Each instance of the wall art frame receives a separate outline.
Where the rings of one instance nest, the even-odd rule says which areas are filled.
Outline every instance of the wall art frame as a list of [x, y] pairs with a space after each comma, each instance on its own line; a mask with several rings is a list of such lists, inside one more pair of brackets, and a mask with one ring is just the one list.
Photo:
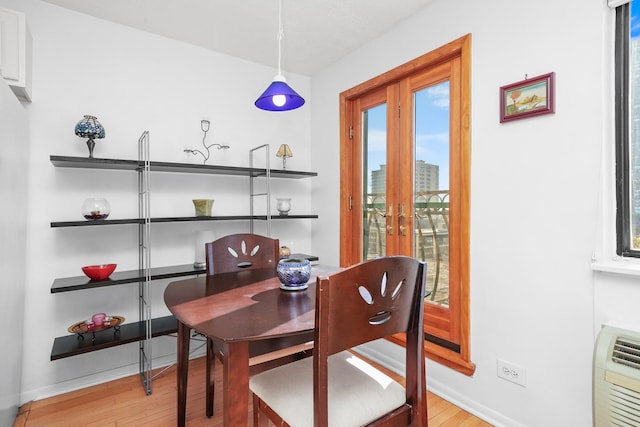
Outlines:
[[548, 73], [500, 87], [500, 123], [547, 114], [555, 113], [555, 72]]

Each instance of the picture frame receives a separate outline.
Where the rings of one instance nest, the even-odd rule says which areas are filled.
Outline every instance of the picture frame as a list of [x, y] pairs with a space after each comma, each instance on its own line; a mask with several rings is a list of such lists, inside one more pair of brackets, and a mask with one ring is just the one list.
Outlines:
[[555, 73], [552, 72], [500, 87], [500, 123], [547, 114], [555, 113]]

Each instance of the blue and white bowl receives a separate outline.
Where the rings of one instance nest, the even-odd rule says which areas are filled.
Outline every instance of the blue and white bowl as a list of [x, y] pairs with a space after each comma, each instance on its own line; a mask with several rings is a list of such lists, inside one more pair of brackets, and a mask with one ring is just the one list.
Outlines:
[[308, 283], [311, 276], [311, 265], [309, 260], [303, 259], [295, 259], [291, 258], [280, 260], [277, 266], [277, 274], [280, 280], [281, 284], [280, 288], [284, 290], [303, 290], [308, 288]]

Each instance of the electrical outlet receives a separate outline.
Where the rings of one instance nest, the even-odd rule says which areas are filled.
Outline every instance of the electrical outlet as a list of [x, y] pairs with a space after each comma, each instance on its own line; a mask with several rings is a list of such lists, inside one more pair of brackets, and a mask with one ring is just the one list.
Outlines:
[[501, 359], [497, 359], [497, 376], [504, 379], [525, 387], [526, 387], [526, 371], [524, 367], [511, 363]]

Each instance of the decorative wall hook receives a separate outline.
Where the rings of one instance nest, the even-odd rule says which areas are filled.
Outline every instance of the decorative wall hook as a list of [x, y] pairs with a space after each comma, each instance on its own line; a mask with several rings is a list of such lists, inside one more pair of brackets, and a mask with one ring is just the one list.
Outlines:
[[202, 141], [203, 146], [206, 151], [206, 155], [204, 151], [193, 149], [184, 149], [184, 153], [190, 153], [194, 155], [198, 154], [203, 156], [203, 164], [207, 164], [206, 163], [210, 156], [210, 147], [216, 147], [220, 150], [225, 150], [231, 148], [227, 145], [224, 145], [216, 143], [206, 145], [205, 140], [208, 132], [210, 128], [210, 122], [207, 120], [201, 120], [201, 128], [204, 133]]

